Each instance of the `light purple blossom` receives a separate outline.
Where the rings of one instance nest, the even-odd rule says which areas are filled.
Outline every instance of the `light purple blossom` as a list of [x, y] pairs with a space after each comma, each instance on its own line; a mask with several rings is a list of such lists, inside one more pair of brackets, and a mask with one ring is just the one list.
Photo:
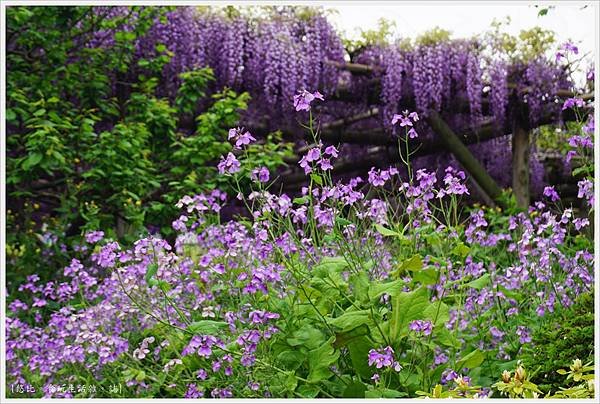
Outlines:
[[311, 108], [311, 103], [316, 99], [323, 101], [324, 99], [322, 94], [318, 91], [311, 93], [306, 90], [302, 90], [297, 93], [299, 94], [294, 95], [294, 106], [297, 112], [302, 110], [309, 111]]
[[433, 325], [431, 321], [427, 320], [413, 320], [409, 325], [409, 330], [411, 330], [426, 336], [430, 335], [432, 331]]
[[222, 157], [218, 165], [218, 170], [220, 174], [226, 174], [224, 173], [233, 174], [240, 171], [241, 165], [239, 161], [238, 161], [233, 153], [229, 152], [226, 158]]

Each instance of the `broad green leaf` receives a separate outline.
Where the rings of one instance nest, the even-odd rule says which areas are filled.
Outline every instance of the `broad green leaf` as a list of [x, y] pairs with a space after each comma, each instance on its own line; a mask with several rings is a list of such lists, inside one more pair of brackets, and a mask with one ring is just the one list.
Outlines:
[[368, 387], [363, 383], [358, 381], [354, 381], [347, 386], [342, 395], [343, 398], [365, 398], [365, 393]]
[[386, 236], [400, 236], [398, 235], [400, 234], [395, 231], [389, 229], [379, 224], [375, 224], [375, 227], [376, 229], [381, 235]]
[[456, 368], [458, 369], [467, 368], [472, 369], [482, 364], [485, 359], [484, 354], [480, 351], [476, 349], [463, 357], [457, 363]]
[[319, 175], [315, 174], [311, 174], [310, 177], [312, 180], [313, 181], [320, 186], [324, 185], [323, 184], [323, 181], [321, 177]]
[[302, 397], [311, 398], [315, 398], [318, 394], [320, 391], [319, 385], [315, 385], [303, 384], [296, 389], [296, 392]]
[[364, 336], [356, 338], [349, 342], [347, 346], [354, 371], [363, 378], [369, 379], [373, 374], [374, 370], [368, 366], [368, 353], [373, 345], [372, 341], [368, 337]]
[[372, 282], [369, 287], [369, 297], [372, 301], [377, 299], [385, 293], [393, 297], [398, 295], [402, 289], [405, 284], [403, 280], [399, 279], [391, 282], [382, 283], [378, 282]]
[[331, 376], [332, 372], [330, 368], [337, 360], [340, 354], [340, 353], [333, 348], [332, 344], [335, 338], [336, 337], [332, 337], [319, 347], [308, 352], [309, 373], [307, 380], [311, 383], [317, 383], [327, 379]]
[[303, 327], [293, 333], [291, 337], [286, 340], [288, 344], [295, 347], [298, 346], [304, 346], [310, 349], [314, 349], [322, 344], [324, 340], [324, 337], [322, 332], [311, 325], [305, 324]]
[[395, 342], [398, 338], [408, 334], [408, 325], [412, 320], [423, 318], [423, 311], [430, 305], [429, 301], [427, 289], [423, 287], [421, 287], [411, 292], [403, 292], [398, 294], [392, 301], [392, 315], [390, 327], [390, 334], [391, 340]]
[[298, 368], [303, 364], [306, 359], [306, 355], [302, 351], [298, 350], [287, 350], [282, 352], [277, 355], [277, 359], [286, 369], [290, 369], [294, 370]]
[[195, 334], [202, 335], [217, 335], [223, 329], [227, 328], [228, 324], [222, 321], [205, 320], [201, 320], [196, 322], [191, 323], [187, 328], [187, 330]]
[[464, 285], [466, 287], [470, 287], [479, 290], [489, 285], [490, 285], [490, 275], [487, 273], [474, 280], [469, 282]]
[[336, 338], [333, 345], [336, 349], [347, 345], [353, 340], [360, 337], [365, 336], [369, 334], [369, 327], [365, 324], [361, 324], [361, 325], [350, 330], [346, 332], [336, 332]]
[[417, 254], [415, 255], [409, 259], [404, 261], [399, 267], [401, 271], [410, 271], [412, 272], [421, 270], [423, 267], [423, 262], [421, 256]]
[[362, 310], [358, 311], [354, 311], [346, 312], [340, 316], [336, 318], [329, 320], [328, 323], [333, 326], [337, 328], [342, 332], [346, 332], [359, 326], [365, 324], [369, 321], [370, 311], [368, 310]]
[[428, 305], [423, 312], [423, 318], [429, 319], [434, 322], [434, 326], [446, 323], [449, 319], [449, 307], [443, 302], [439, 300]]

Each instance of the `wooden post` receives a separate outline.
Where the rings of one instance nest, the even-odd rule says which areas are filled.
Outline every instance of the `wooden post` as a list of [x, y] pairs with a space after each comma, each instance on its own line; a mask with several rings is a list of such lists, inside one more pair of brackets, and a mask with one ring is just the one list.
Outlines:
[[489, 197], [497, 202], [502, 193], [501, 189], [477, 159], [472, 154], [469, 150], [439, 115], [435, 110], [430, 110], [428, 114], [427, 120], [432, 128], [441, 138], [447, 148], [456, 158], [464, 168], [478, 184], [481, 188]]
[[512, 147], [512, 184], [513, 192], [515, 196], [517, 204], [520, 208], [528, 208], [530, 203], [530, 138], [529, 131], [520, 123], [518, 119], [513, 120]]

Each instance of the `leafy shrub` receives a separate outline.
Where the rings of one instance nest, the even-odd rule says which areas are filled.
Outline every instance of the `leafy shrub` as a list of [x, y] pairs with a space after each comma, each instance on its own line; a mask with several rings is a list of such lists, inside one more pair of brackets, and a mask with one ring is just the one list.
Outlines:
[[525, 365], [532, 371], [531, 380], [539, 386], [545, 392], [556, 391], [564, 385], [564, 377], [556, 373], [556, 369], [568, 366], [572, 362], [572, 358], [580, 358], [584, 363], [593, 360], [594, 352], [594, 314], [593, 309], [594, 301], [593, 294], [585, 293], [578, 297], [573, 305], [567, 308], [558, 310], [554, 313], [547, 315], [544, 319], [543, 325], [532, 334], [532, 343], [524, 346], [523, 353], [520, 357]]
[[[124, 242], [132, 242], [149, 231], [161, 231], [166, 238], [173, 234], [170, 223], [175, 212], [174, 204], [186, 194], [202, 192], [220, 186], [225, 190], [230, 189], [217, 178], [214, 164], [220, 155], [232, 149], [226, 141], [229, 128], [237, 125], [239, 113], [247, 108], [248, 93], [238, 94], [229, 89], [214, 91], [214, 75], [208, 67], [181, 73], [181, 85], [174, 99], [160, 98], [158, 89], [163, 68], [172, 55], [163, 44], [157, 44], [154, 58], [137, 60], [134, 56], [136, 40], [147, 34], [149, 27], [169, 9], [136, 7], [128, 9], [131, 14], [111, 16], [109, 11], [87, 7], [10, 7], [7, 16], [10, 37], [7, 61], [9, 67], [7, 77], [7, 206], [7, 258], [9, 288], [34, 273], [46, 280], [55, 277], [55, 268], [65, 266], [72, 255], [87, 247], [80, 242], [86, 232], [101, 229], [109, 236]], [[290, 150], [277, 134], [271, 134], [246, 157], [273, 171], [283, 163], [283, 158]], [[102, 46], [91, 45], [99, 34], [112, 36], [114, 40]]]

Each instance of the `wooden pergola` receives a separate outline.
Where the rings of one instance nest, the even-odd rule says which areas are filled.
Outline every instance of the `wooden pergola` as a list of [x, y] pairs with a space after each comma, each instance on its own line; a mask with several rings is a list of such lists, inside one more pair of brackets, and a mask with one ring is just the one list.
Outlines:
[[[445, 151], [450, 152], [469, 174], [485, 200], [499, 203], [498, 199], [502, 191], [500, 187], [466, 146], [500, 137], [510, 135], [512, 147], [512, 188], [519, 207], [526, 208], [530, 203], [530, 175], [529, 162], [531, 150], [531, 130], [529, 124], [526, 105], [518, 100], [515, 86], [509, 83], [509, 89], [513, 90], [511, 97], [511, 111], [512, 121], [499, 130], [490, 119], [484, 120], [476, 127], [466, 131], [460, 136], [454, 132], [436, 110], [428, 110], [425, 119], [436, 135], [435, 139], [417, 139], [409, 143], [409, 149], [419, 156]], [[397, 151], [397, 141], [382, 128], [367, 131], [349, 131], [348, 127], [355, 123], [375, 117], [379, 114], [379, 109], [375, 107], [364, 112], [327, 123], [322, 125], [320, 136], [322, 140], [335, 144], [353, 144], [374, 146], [359, 160], [348, 161], [340, 160], [334, 166], [336, 172], [352, 171], [400, 161]], [[368, 76], [381, 70], [380, 67], [354, 63], [327, 62], [326, 63], [348, 71], [355, 75]], [[281, 179], [286, 185], [297, 184], [305, 179], [304, 174], [293, 169], [282, 174]], [[559, 90], [556, 96], [565, 98], [578, 97], [586, 101], [594, 98], [593, 93], [577, 94], [567, 90]], [[346, 88], [338, 88], [331, 98], [335, 100], [352, 101], [352, 95]], [[538, 127], [558, 121], [555, 116], [547, 116], [538, 121]], [[467, 100], [459, 100], [454, 103], [459, 110], [465, 110], [469, 107]], [[574, 120], [576, 116], [570, 111], [564, 111], [561, 118], [565, 121]], [[377, 77], [369, 79], [374, 89], [377, 83]], [[294, 164], [298, 162], [298, 157], [287, 161]], [[284, 137], [291, 138], [291, 134], [284, 133]], [[298, 151], [304, 152], [306, 147]], [[521, 90], [527, 92], [527, 88]]]

